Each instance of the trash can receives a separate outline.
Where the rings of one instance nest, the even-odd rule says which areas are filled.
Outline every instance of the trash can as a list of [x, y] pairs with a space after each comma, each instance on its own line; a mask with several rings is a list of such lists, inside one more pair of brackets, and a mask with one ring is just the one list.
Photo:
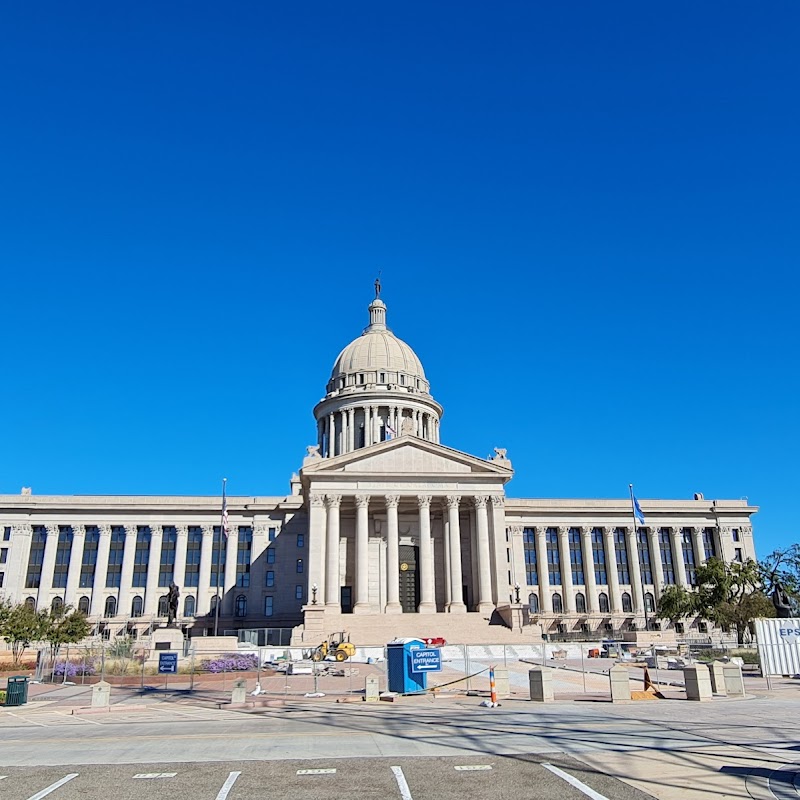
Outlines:
[[395, 639], [387, 644], [388, 688], [390, 692], [401, 693], [407, 693], [427, 689], [427, 673], [412, 672], [411, 650], [425, 648], [424, 642], [420, 639], [414, 638]]
[[7, 679], [7, 684], [5, 706], [19, 706], [27, 703], [29, 678], [26, 676], [12, 676]]

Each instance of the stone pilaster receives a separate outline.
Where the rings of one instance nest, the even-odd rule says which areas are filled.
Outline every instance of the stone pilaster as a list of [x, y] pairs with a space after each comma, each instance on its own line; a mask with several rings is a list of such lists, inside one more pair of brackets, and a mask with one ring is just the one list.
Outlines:
[[490, 613], [495, 607], [492, 601], [491, 562], [489, 538], [489, 528], [487, 507], [488, 495], [477, 495], [473, 498], [476, 514], [476, 519], [478, 554], [478, 611], [482, 613]]
[[461, 538], [459, 513], [460, 495], [449, 495], [446, 499], [448, 511], [450, 571], [451, 589], [451, 598], [448, 611], [453, 612], [463, 613], [467, 610], [463, 598], [463, 583], [461, 559]]
[[396, 613], [402, 613], [402, 607], [399, 600], [399, 538], [398, 515], [399, 495], [386, 495], [385, 500], [387, 515], [387, 601], [385, 610], [387, 614]]
[[326, 495], [327, 521], [326, 567], [325, 590], [325, 607], [337, 612], [341, 610], [340, 590], [340, 513], [341, 495]]
[[571, 616], [575, 614], [575, 606], [574, 591], [569, 543], [569, 526], [559, 526], [558, 531], [559, 552], [560, 556], [563, 597], [563, 607], [566, 614]]
[[99, 534], [97, 557], [91, 600], [90, 615], [94, 617], [103, 617], [105, 608], [105, 596], [112, 529], [111, 524], [102, 524], [98, 526]]
[[370, 496], [366, 494], [355, 495], [356, 509], [356, 534], [355, 561], [356, 585], [354, 613], [369, 613], [371, 609], [369, 598], [369, 587], [368, 583], [369, 567], [369, 522], [368, 511]]

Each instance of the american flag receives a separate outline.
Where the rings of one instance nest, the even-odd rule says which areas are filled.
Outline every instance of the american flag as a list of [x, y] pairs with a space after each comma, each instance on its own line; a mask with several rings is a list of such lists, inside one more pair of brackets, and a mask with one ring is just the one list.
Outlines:
[[222, 499], [221, 531], [227, 538], [228, 534], [228, 517], [226, 493], [226, 480], [223, 480]]

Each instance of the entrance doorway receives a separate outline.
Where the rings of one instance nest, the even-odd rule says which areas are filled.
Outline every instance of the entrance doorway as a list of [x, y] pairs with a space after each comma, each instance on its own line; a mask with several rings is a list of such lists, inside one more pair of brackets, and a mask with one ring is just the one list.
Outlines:
[[416, 613], [419, 602], [419, 577], [417, 569], [418, 547], [410, 545], [399, 545], [400, 570], [399, 577], [399, 599], [404, 613]]

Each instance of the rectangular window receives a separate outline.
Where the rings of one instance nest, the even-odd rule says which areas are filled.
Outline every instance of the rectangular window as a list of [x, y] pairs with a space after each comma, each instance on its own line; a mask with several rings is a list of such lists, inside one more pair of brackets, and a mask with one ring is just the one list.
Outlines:
[[523, 545], [526, 575], [526, 582], [528, 586], [538, 586], [538, 578], [537, 561], [535, 545], [535, 530], [532, 528], [523, 528]]
[[743, 553], [741, 548], [735, 548], [735, 561], [741, 563], [743, 562]]
[[266, 552], [266, 562], [269, 564], [275, 564], [276, 551], [272, 548], [268, 548]]
[[275, 581], [275, 575], [274, 571], [270, 570], [266, 572], [266, 587], [274, 587]]
[[132, 586], [140, 588], [146, 587], [147, 571], [148, 570], [150, 546], [152, 536], [149, 528], [140, 527], [137, 529], [136, 542], [134, 556], [134, 565]]
[[177, 533], [175, 526], [164, 526], [162, 538], [162, 546], [160, 559], [158, 585], [160, 587], [168, 587], [173, 579], [176, 553]]
[[592, 541], [592, 551], [596, 583], [599, 585], [607, 585], [608, 582], [607, 577], [603, 530], [595, 526], [592, 531], [591, 537]]
[[271, 596], [266, 596], [264, 599], [264, 613], [267, 618], [273, 616], [274, 602], [274, 598]]
[[69, 563], [71, 553], [73, 538], [73, 532], [71, 528], [59, 527], [58, 542], [56, 552], [56, 560], [53, 577], [52, 588], [66, 588]]
[[7, 548], [3, 548], [1, 549], [0, 550], [0, 564], [4, 564], [7, 563], [8, 550]]
[[268, 538], [269, 542], [274, 542], [276, 538], [277, 534], [277, 529], [273, 527], [271, 527], [268, 531]]
[[704, 528], [702, 536], [703, 540], [704, 556], [706, 560], [716, 556], [714, 537], [714, 528]]
[[0, 588], [3, 587], [4, 581], [4, 572], [0, 572]]
[[227, 536], [222, 535], [220, 526], [214, 526], [213, 532], [212, 555], [210, 586], [215, 587], [217, 586], [224, 587], [224, 578], [226, 558], [227, 542]]
[[673, 557], [669, 531], [665, 528], [661, 528], [658, 535], [664, 581], [665, 584], [675, 584]]
[[41, 571], [47, 534], [46, 527], [39, 525], [33, 526], [31, 545], [29, 555], [28, 567], [26, 577], [26, 588], [39, 588], [41, 577]]
[[123, 526], [112, 526], [109, 554], [108, 566], [106, 576], [106, 588], [119, 588], [121, 584], [121, 573], [123, 560], [125, 540], [126, 534]]
[[616, 528], [614, 532], [614, 542], [618, 577], [620, 584], [630, 584], [629, 567], [625, 528]]
[[548, 527], [545, 534], [546, 540], [546, 547], [548, 566], [549, 581], [551, 586], [561, 585], [560, 558], [558, 547], [558, 533], [556, 528]]
[[84, 545], [79, 583], [80, 588], [91, 588], [94, 583], [95, 572], [97, 559], [97, 553], [99, 541], [99, 529], [95, 526], [86, 526], [85, 532]]
[[304, 534], [302, 533], [298, 533], [297, 536], [297, 547], [299, 548], [303, 548], [305, 543], [304, 538], [305, 540]]
[[297, 559], [296, 564], [296, 572], [299, 574], [304, 572], [304, 568], [303, 559]]
[[696, 565], [692, 539], [692, 535], [691, 530], [684, 528], [681, 533], [682, 553], [688, 583], [693, 586], [696, 585]]
[[3, 541], [10, 541], [11, 535], [11, 526], [6, 526], [4, 527], [3, 536]]
[[194, 588], [199, 586], [199, 570], [201, 555], [203, 535], [202, 530], [199, 526], [189, 526], [188, 531], [185, 569], [184, 584], [185, 586]]
[[303, 600], [304, 593], [303, 591], [303, 587], [301, 584], [297, 584], [295, 590], [295, 596], [297, 600]]
[[733, 527], [732, 532], [732, 537], [734, 542], [739, 542], [740, 540], [739, 529]]
[[653, 583], [648, 534], [644, 528], [637, 529], [637, 538], [638, 554], [642, 580], [645, 585], [652, 585]]
[[569, 539], [570, 561], [573, 585], [584, 585], [585, 583], [581, 545], [581, 532], [579, 528], [575, 527], [569, 529]]
[[236, 584], [237, 587], [245, 588], [250, 586], [250, 576], [252, 545], [252, 528], [248, 526], [240, 526], [239, 531], [237, 555], [237, 561]]

